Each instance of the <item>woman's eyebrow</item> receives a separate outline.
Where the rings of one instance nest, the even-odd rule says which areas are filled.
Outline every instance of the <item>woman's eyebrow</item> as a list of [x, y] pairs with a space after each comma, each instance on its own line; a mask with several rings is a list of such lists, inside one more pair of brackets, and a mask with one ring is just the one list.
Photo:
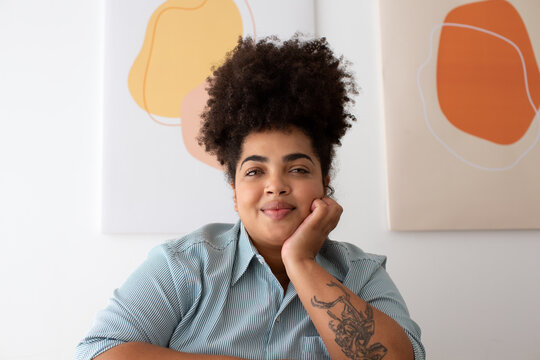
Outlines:
[[294, 161], [298, 159], [304, 158], [308, 160], [312, 163], [314, 163], [312, 159], [309, 155], [302, 153], [294, 153], [290, 154], [283, 156], [283, 162], [289, 162]]
[[[309, 155], [302, 153], [294, 153], [283, 156], [282, 161], [285, 162], [290, 162], [303, 158], [308, 160], [312, 163], [314, 163], [312, 159]], [[240, 165], [241, 168], [243, 164], [248, 161], [253, 161], [265, 163], [269, 161], [270, 160], [266, 157], [258, 155], [251, 155], [242, 160], [242, 161]]]
[[252, 155], [247, 157], [241, 162], [240, 167], [246, 162], [249, 161], [266, 162], [268, 162], [268, 159], [269, 158], [258, 155]]

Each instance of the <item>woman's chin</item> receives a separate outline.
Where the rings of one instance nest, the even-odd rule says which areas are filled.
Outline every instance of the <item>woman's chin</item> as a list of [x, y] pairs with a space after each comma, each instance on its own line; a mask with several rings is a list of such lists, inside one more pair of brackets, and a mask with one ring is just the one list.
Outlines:
[[296, 227], [294, 228], [289, 228], [273, 229], [269, 232], [267, 240], [267, 242], [276, 245], [282, 246], [287, 239], [291, 237], [294, 233], [296, 229]]

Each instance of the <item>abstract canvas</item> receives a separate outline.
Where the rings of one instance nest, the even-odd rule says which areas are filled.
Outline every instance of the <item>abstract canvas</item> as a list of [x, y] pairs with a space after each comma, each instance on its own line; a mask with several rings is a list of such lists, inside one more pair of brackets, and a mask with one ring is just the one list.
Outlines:
[[200, 125], [200, 115], [206, 103], [205, 79], [210, 75], [213, 66], [219, 66], [228, 51], [233, 50], [239, 36], [257, 39], [269, 35], [288, 38], [298, 31], [308, 34], [314, 34], [314, 7], [313, 0], [277, 1], [251, 0], [117, 0], [106, 2], [105, 58], [104, 75], [103, 178], [102, 231], [109, 233], [183, 233], [209, 222], [236, 222], [232, 199], [232, 192], [217, 161], [203, 151], [196, 140]]
[[381, 1], [380, 8], [384, 101], [388, 180], [388, 203], [390, 228], [396, 230], [536, 229], [540, 227], [540, 115], [540, 77], [538, 57], [540, 53], [540, 25], [536, 18], [540, 11], [540, 2], [533, 0], [497, 0], [475, 1], [451, 0], [432, 1], [426, 0], [400, 1]]

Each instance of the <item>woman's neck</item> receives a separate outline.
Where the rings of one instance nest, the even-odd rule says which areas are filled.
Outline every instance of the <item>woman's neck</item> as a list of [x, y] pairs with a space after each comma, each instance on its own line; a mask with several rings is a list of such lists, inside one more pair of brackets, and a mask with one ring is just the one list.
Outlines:
[[270, 268], [273, 274], [279, 282], [285, 291], [289, 283], [289, 279], [287, 275], [286, 269], [281, 256], [281, 248], [264, 249], [256, 246], [259, 253], [263, 257]]

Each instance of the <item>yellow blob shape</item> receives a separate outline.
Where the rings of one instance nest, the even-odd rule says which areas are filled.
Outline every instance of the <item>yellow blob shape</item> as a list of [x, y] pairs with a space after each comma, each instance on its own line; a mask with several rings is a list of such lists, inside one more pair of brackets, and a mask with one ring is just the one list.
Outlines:
[[238, 9], [232, 0], [168, 0], [155, 11], [149, 21], [143, 46], [130, 71], [128, 81], [128, 88], [133, 98], [140, 107], [149, 113], [163, 117], [176, 118], [180, 117], [180, 105], [184, 97], [188, 93], [210, 75], [212, 66], [218, 66], [224, 59], [225, 54], [234, 48], [239, 36], [242, 36], [242, 20]]

